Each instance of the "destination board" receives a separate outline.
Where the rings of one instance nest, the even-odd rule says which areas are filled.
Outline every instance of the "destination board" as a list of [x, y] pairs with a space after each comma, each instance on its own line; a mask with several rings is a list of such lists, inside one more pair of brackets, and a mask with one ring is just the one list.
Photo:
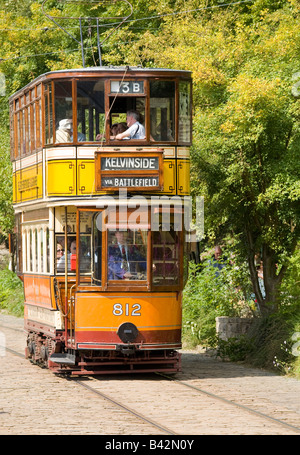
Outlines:
[[107, 190], [112, 189], [127, 188], [133, 191], [163, 190], [163, 158], [162, 151], [155, 152], [137, 152], [133, 153], [111, 152], [97, 152], [95, 161], [96, 175], [96, 186], [97, 190]]
[[148, 177], [102, 177], [101, 182], [103, 188], [115, 187], [124, 188], [141, 188], [139, 187], [157, 188], [159, 185], [159, 177], [152, 177], [150, 176]]
[[158, 157], [141, 157], [109, 157], [101, 158], [101, 170], [107, 171], [112, 170], [159, 170], [159, 161]]

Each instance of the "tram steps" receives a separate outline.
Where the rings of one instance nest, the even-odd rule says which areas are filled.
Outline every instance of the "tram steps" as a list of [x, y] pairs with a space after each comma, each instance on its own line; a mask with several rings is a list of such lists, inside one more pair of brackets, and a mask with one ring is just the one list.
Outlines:
[[58, 364], [62, 364], [75, 365], [75, 356], [74, 354], [66, 353], [55, 353], [50, 356], [50, 361]]

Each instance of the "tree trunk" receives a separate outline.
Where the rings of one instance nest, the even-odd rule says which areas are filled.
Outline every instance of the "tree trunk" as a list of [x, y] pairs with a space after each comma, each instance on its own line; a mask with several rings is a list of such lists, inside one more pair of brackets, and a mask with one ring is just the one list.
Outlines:
[[263, 243], [262, 250], [263, 272], [263, 279], [265, 291], [265, 296], [263, 296], [260, 288], [257, 269], [256, 270], [255, 257], [256, 252], [251, 230], [246, 225], [246, 234], [248, 242], [248, 261], [251, 280], [257, 303], [260, 312], [263, 316], [278, 311], [279, 293], [280, 284], [282, 279], [283, 273], [277, 275], [276, 271], [275, 252], [271, 250]]
[[278, 272], [278, 265], [276, 262], [276, 253], [266, 245], [263, 245], [262, 251], [263, 267], [264, 282], [266, 293], [266, 302], [271, 309], [271, 313], [277, 311], [280, 301], [280, 286], [286, 269], [285, 265], [281, 266], [281, 270]]

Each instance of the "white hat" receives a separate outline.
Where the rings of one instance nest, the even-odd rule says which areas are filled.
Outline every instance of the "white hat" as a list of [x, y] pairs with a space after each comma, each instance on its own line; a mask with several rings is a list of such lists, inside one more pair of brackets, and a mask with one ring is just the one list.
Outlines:
[[63, 128], [71, 130], [72, 128], [72, 119], [64, 119], [59, 122], [59, 128]]

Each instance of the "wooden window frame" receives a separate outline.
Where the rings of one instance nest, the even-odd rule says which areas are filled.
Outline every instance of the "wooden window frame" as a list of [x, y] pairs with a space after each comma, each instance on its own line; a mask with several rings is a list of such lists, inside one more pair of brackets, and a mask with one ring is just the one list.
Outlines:
[[156, 77], [154, 78], [149, 78], [148, 81], [149, 86], [148, 93], [148, 109], [149, 111], [147, 117], [148, 117], [149, 127], [149, 136], [148, 141], [152, 144], [150, 145], [155, 146], [157, 144], [171, 145], [175, 146], [177, 142], [178, 136], [178, 125], [179, 121], [178, 112], [179, 112], [178, 105], [179, 94], [178, 90], [179, 84], [179, 79], [177, 78], [162, 78], [158, 80], [161, 82], [174, 82], [175, 87], [175, 91], [174, 102], [175, 102], [174, 109], [174, 125], [175, 131], [174, 140], [172, 141], [156, 141], [154, 140], [150, 141], [150, 127], [151, 129], [150, 120], [150, 83], [155, 81], [159, 78]]
[[[182, 229], [179, 231], [177, 231], [179, 237], [178, 246], [179, 246], [178, 251], [179, 276], [179, 282], [175, 285], [168, 285], [170, 284], [164, 285], [163, 284], [155, 285], [151, 280], [151, 290], [156, 291], [179, 291], [183, 289], [183, 284], [184, 276], [183, 278], [184, 266], [183, 258], [184, 244], [184, 234], [185, 236], [184, 227], [184, 216], [183, 209], [179, 209], [182, 211], [181, 218], [182, 216], [181, 225]], [[168, 210], [170, 210], [170, 214], [177, 212], [177, 208], [168, 207]], [[153, 250], [153, 235], [151, 235], [151, 253]], [[161, 206], [158, 210], [159, 215], [164, 209]]]
[[[147, 207], [148, 219], [147, 244], [147, 276], [146, 280], [108, 280], [107, 265], [108, 243], [108, 236], [109, 224], [103, 220], [102, 241], [101, 274], [101, 285], [83, 284], [80, 274], [80, 260], [78, 255], [76, 266], [76, 287], [79, 292], [152, 292], [178, 292], [182, 290], [184, 277], [183, 270], [184, 233], [183, 224], [181, 229], [178, 233], [178, 253], [179, 275], [180, 278], [178, 283], [174, 285], [167, 284], [167, 285], [162, 284], [156, 285], [153, 284], [152, 256], [153, 248], [153, 233], [151, 230], [151, 207]], [[103, 209], [99, 209], [95, 207], [91, 208], [80, 208], [77, 208], [77, 229], [76, 244], [77, 252], [79, 252], [80, 234], [80, 212], [97, 212], [102, 213], [104, 217], [107, 212]], [[116, 230], [124, 224], [120, 218], [120, 212], [116, 209]], [[127, 216], [126, 223], [128, 226], [129, 217], [135, 210], [127, 207]], [[182, 224], [184, 221], [184, 215], [182, 212]], [[171, 208], [171, 213], [175, 210]]]

